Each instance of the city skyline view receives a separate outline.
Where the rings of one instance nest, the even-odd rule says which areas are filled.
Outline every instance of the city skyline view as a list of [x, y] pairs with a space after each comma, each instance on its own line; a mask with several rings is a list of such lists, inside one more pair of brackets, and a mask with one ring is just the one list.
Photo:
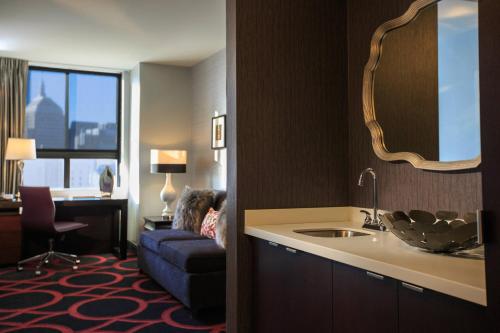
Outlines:
[[[69, 73], [69, 91], [70, 121], [76, 120], [83, 121], [97, 121], [101, 123], [112, 122], [116, 122], [116, 113], [115, 113], [117, 98], [117, 78], [113, 77], [94, 74]], [[46, 94], [64, 110], [66, 98], [65, 85], [65, 73], [56, 71], [30, 69], [28, 78], [27, 105], [36, 97], [40, 94], [42, 83], [44, 83]]]
[[27, 137], [36, 139], [38, 149], [78, 149], [101, 150], [112, 150], [117, 148], [117, 78], [113, 76], [107, 76], [92, 74], [88, 74], [56, 72], [40, 70], [30, 70], [27, 99], [26, 126]]
[[[78, 150], [102, 150], [108, 151], [117, 150], [118, 80], [117, 76], [107, 76], [95, 74], [70, 73], [64, 72], [34, 69], [30, 69], [29, 74], [26, 113], [26, 136], [36, 140], [37, 149]], [[25, 168], [25, 185], [49, 186], [59, 188], [64, 187], [64, 180], [65, 168], [64, 158], [41, 158], [31, 161], [27, 161]], [[110, 166], [114, 174], [117, 175], [118, 159], [84, 158], [70, 158], [69, 163], [69, 187], [98, 187], [99, 175], [106, 165]]]

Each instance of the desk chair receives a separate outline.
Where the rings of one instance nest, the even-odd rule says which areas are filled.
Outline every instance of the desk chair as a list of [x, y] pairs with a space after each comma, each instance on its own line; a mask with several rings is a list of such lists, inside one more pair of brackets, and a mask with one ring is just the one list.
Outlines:
[[22, 186], [19, 188], [22, 204], [21, 226], [24, 232], [31, 232], [36, 233], [43, 237], [47, 237], [49, 241], [49, 251], [18, 262], [17, 270], [22, 272], [24, 263], [35, 261], [39, 261], [35, 271], [35, 275], [40, 275], [42, 266], [49, 263], [54, 257], [73, 265], [73, 270], [79, 269], [77, 265], [80, 261], [77, 255], [58, 252], [54, 251], [54, 240], [57, 238], [62, 238], [66, 232], [77, 230], [87, 227], [87, 224], [72, 222], [55, 222], [55, 207], [51, 195], [49, 187], [26, 187]]

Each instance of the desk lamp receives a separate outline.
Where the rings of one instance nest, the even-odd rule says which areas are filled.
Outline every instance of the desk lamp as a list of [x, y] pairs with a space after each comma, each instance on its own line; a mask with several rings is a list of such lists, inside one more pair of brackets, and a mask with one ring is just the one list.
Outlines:
[[[32, 160], [36, 159], [36, 145], [34, 139], [12, 138], [8, 138], [7, 147], [5, 157], [6, 160], [17, 161], [17, 166], [20, 173], [20, 179], [18, 187], [23, 185], [23, 176], [24, 160]], [[20, 195], [18, 191], [16, 194], [16, 199], [19, 199]]]

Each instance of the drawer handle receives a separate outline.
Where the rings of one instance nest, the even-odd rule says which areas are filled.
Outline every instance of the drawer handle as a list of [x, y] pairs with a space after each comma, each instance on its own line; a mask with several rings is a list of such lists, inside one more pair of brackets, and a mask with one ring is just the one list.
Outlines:
[[366, 271], [367, 276], [380, 280], [384, 280], [384, 276], [368, 271]]
[[402, 286], [408, 289], [419, 293], [423, 293], [424, 289], [421, 287], [416, 286], [405, 282], [402, 282]]
[[278, 244], [274, 242], [269, 241], [268, 244], [274, 247], [278, 247]]
[[286, 247], [286, 251], [291, 252], [289, 253], [294, 253], [294, 254], [298, 251], [292, 248]]

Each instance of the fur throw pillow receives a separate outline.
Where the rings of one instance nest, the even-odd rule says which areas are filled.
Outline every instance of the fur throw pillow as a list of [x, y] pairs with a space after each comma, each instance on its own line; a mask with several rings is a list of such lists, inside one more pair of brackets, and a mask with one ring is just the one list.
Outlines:
[[226, 209], [226, 200], [224, 200], [219, 211], [219, 217], [216, 224], [216, 235], [215, 239], [217, 244], [221, 247], [225, 249], [227, 244], [226, 241], [227, 226]]
[[187, 186], [186, 186], [182, 193], [180, 198], [178, 201], [173, 222], [173, 229], [193, 231], [199, 234], [200, 232], [202, 222], [210, 207], [212, 207], [214, 203], [215, 193], [209, 190], [194, 190]]

